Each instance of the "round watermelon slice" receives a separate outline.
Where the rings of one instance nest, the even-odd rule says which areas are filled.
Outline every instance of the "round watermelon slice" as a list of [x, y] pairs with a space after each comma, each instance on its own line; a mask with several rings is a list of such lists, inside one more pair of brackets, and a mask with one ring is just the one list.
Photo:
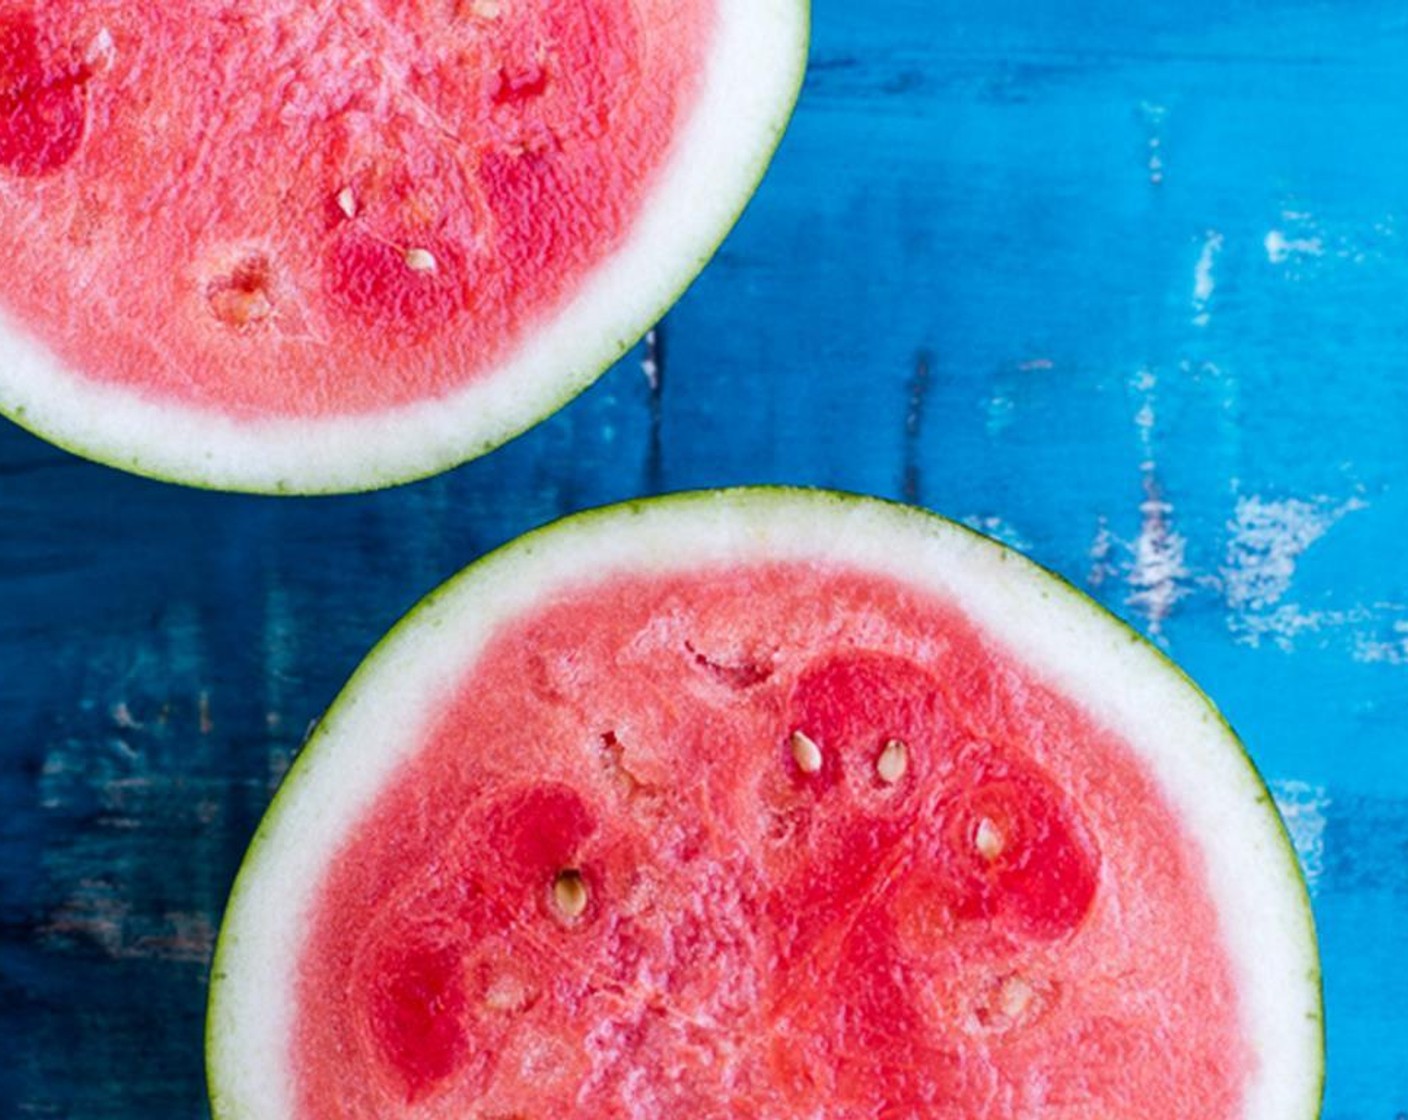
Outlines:
[[0, 411], [60, 445], [140, 473], [222, 488], [307, 492], [368, 489], [430, 474], [497, 446], [581, 391], [655, 320], [703, 266], [759, 181], [796, 98], [806, 57], [807, 0], [274, 0], [251, 7], [218, 0], [0, 0], [0, 338]]
[[1170, 662], [1068, 585], [996, 544], [927, 513], [846, 495], [746, 489], [672, 497], [576, 516], [505, 547], [431, 595], [371, 655], [311, 738], [258, 831], [231, 898], [213, 968], [207, 1051], [216, 1120], [424, 1117], [793, 1120], [1018, 1120], [1307, 1120], [1319, 1112], [1323, 1050], [1318, 963], [1308, 902], [1295, 857], [1267, 791], [1226, 724]]

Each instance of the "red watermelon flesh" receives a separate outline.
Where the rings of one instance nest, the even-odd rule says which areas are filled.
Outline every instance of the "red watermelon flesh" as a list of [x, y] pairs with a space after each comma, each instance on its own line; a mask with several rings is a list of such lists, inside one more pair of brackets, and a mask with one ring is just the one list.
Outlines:
[[262, 3], [48, 0], [0, 5], [0, 256], [24, 283], [5, 285], [4, 309], [67, 364], [97, 381], [238, 419], [362, 414], [450, 393], [489, 371], [623, 239], [693, 100], [716, 19], [716, 0], [610, 0], [547, 4], [513, 0], [278, 0]]
[[342, 843], [313, 899], [296, 980], [290, 1063], [301, 1118], [405, 1116], [735, 1118], [1017, 1118], [1237, 1118], [1257, 1060], [1244, 1039], [1233, 976], [1199, 852], [1143, 763], [1124, 741], [1047, 687], [944, 600], [886, 578], [833, 565], [774, 561], [663, 575], [626, 574], [563, 593], [499, 630], [465, 677], [448, 686], [443, 716]]

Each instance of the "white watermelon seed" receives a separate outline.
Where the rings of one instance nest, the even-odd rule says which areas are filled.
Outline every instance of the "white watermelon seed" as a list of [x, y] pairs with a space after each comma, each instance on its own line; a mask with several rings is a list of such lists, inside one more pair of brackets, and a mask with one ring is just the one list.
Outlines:
[[974, 847], [983, 858], [992, 861], [1003, 851], [1004, 841], [1001, 833], [995, 824], [989, 818], [983, 817], [977, 827], [974, 838]]
[[513, 975], [506, 973], [495, 978], [485, 993], [484, 1002], [489, 1008], [499, 1011], [514, 1011], [523, 1009], [529, 999], [529, 993], [522, 982]]
[[1009, 1019], [1018, 1019], [1031, 1003], [1035, 992], [1031, 985], [1021, 977], [1014, 974], [1003, 981], [999, 993], [999, 1006], [1002, 1013]]
[[819, 746], [801, 730], [793, 731], [790, 741], [792, 756], [799, 770], [807, 774], [814, 774], [822, 770], [823, 758]]
[[102, 27], [90, 43], [87, 51], [85, 60], [90, 66], [103, 69], [110, 68], [116, 56], [116, 47], [112, 34], [108, 28]]
[[553, 884], [553, 902], [560, 913], [569, 920], [579, 918], [585, 911], [588, 901], [588, 889], [579, 870], [573, 869], [566, 869], [558, 873]]
[[406, 250], [404, 256], [405, 265], [413, 271], [429, 273], [436, 271], [438, 263], [433, 254], [426, 249], [417, 247]]
[[358, 211], [357, 200], [351, 186], [346, 186], [336, 195], [336, 201], [339, 208], [349, 219], [355, 217]]
[[897, 738], [887, 741], [876, 761], [876, 770], [880, 781], [890, 786], [900, 781], [908, 770], [908, 753], [906, 744]]

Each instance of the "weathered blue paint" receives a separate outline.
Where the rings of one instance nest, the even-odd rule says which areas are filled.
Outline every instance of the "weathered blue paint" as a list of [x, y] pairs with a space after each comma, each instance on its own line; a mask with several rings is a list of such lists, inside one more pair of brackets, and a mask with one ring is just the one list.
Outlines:
[[661, 328], [662, 391], [652, 394], [637, 353], [558, 417], [481, 462], [393, 493], [324, 500], [254, 499], [176, 490], [78, 462], [7, 426], [0, 435], [0, 923], [0, 1114], [142, 1119], [202, 1115], [200, 1019], [211, 935], [241, 851], [302, 734], [369, 646], [422, 592], [492, 546], [561, 513], [647, 492], [732, 482], [791, 481], [905, 496], [998, 534], [1057, 569], [1164, 644], [1220, 702], [1276, 788], [1310, 869], [1323, 942], [1330, 1027], [1329, 1120], [1394, 1120], [1408, 1105], [1408, 805], [1408, 566], [1408, 188], [1408, 18], [1397, 4], [1203, 0], [1157, 5], [1023, 0], [817, 0], [814, 63], [798, 117], [763, 191], [716, 261]]

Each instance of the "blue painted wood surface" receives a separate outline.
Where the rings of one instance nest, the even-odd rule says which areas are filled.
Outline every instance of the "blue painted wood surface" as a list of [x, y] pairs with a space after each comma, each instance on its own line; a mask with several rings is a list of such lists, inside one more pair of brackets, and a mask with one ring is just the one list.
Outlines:
[[178, 490], [78, 462], [5, 425], [0, 433], [0, 995], [0, 1115], [137, 1119], [202, 1116], [201, 1015], [212, 934], [244, 844], [305, 730], [376, 638], [426, 590], [492, 546], [563, 512], [643, 493], [733, 482], [792, 481], [907, 497], [992, 532], [1058, 570], [1164, 645], [1221, 704], [1275, 787], [1309, 872], [1323, 947], [1330, 1028], [1329, 1120], [1394, 1120], [1408, 1109], [1408, 621], [1408, 158], [1408, 17], [1397, 3], [1224, 0], [1145, 5], [1096, 0], [816, 0], [813, 65], [795, 124], [755, 205], [658, 334], [661, 388], [651, 390], [638, 351], [562, 414], [494, 455], [440, 478], [383, 494], [323, 500], [255, 499]]

